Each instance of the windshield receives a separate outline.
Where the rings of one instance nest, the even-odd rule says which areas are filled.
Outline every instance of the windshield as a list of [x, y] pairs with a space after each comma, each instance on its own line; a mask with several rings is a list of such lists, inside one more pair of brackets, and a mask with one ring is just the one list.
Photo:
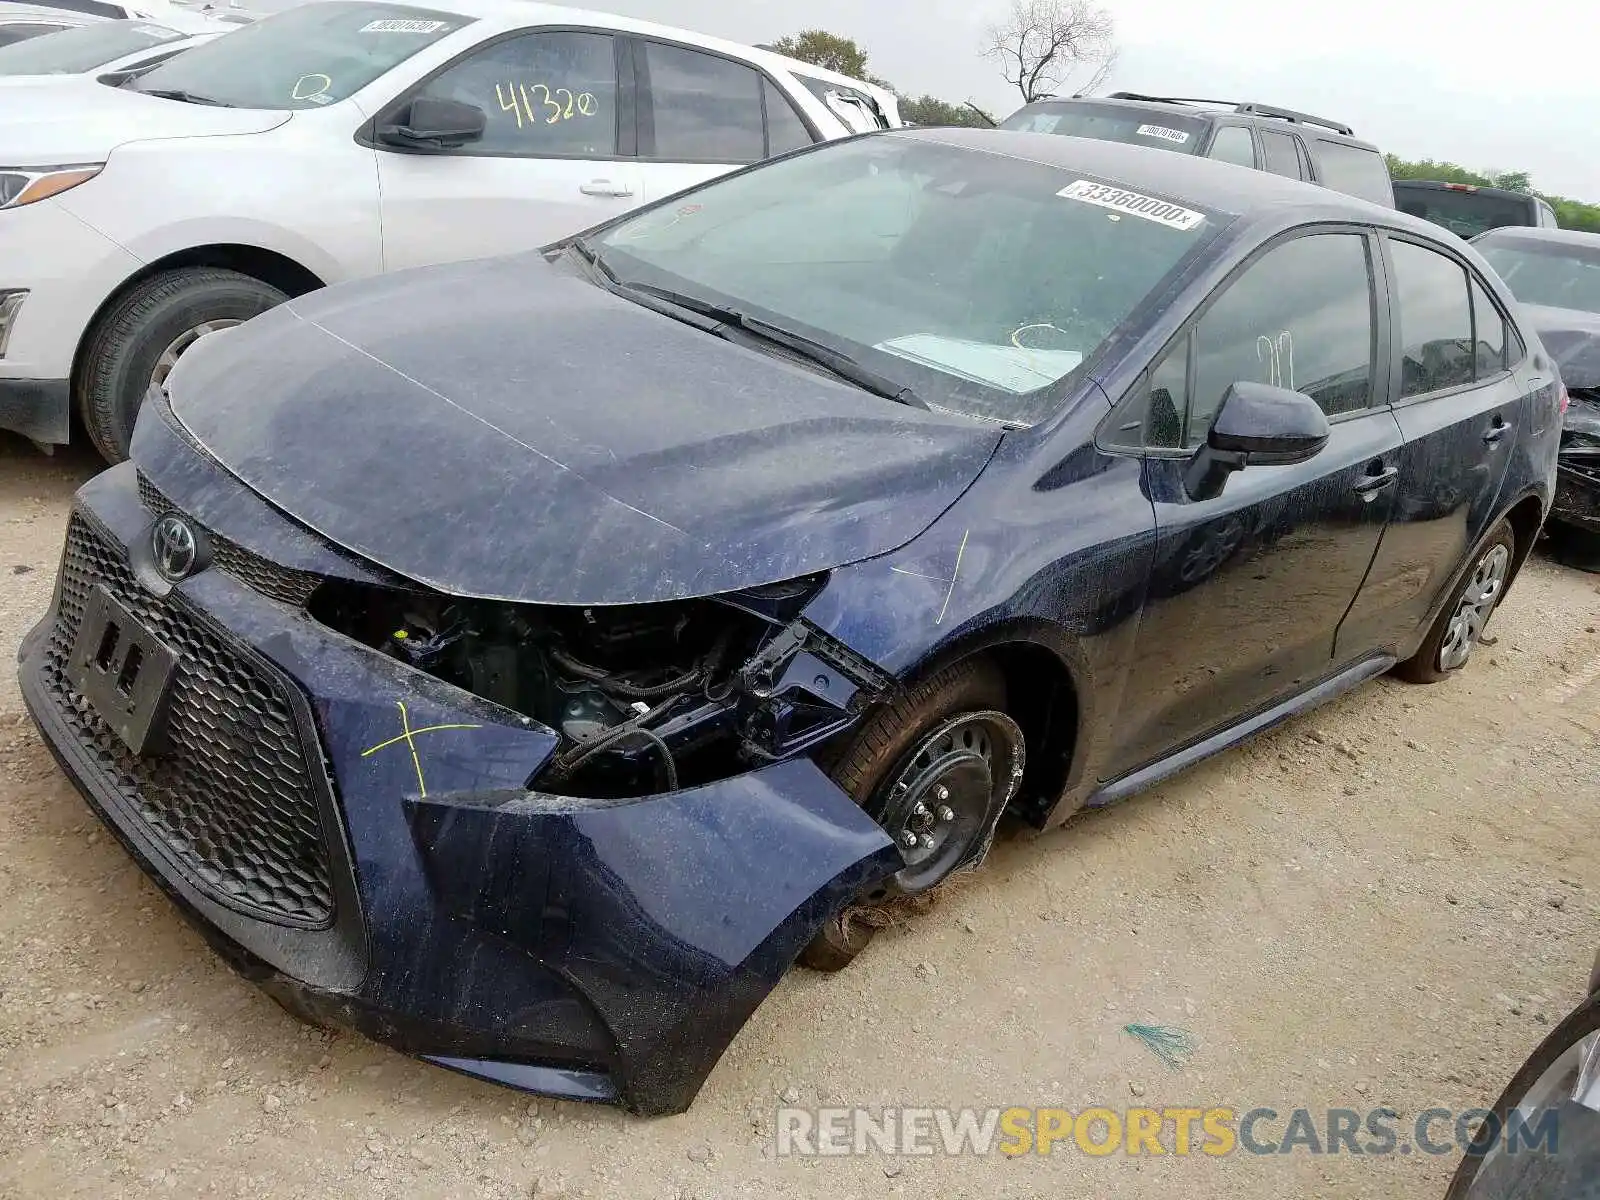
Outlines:
[[1592, 248], [1556, 243], [1537, 243], [1499, 244], [1492, 242], [1477, 242], [1476, 246], [1522, 304], [1600, 313], [1600, 243]]
[[1075, 103], [1048, 103], [1024, 107], [1000, 124], [1001, 129], [1079, 137], [1147, 146], [1185, 153], [1196, 153], [1205, 123], [1174, 114], [1107, 105]]
[[1530, 226], [1536, 224], [1532, 198], [1514, 198], [1482, 193], [1432, 188], [1414, 188], [1397, 181], [1394, 185], [1396, 205], [1403, 211], [1448, 229], [1467, 240], [1492, 229], [1508, 226]]
[[87, 72], [114, 60], [146, 48], [181, 39], [185, 34], [154, 24], [131, 21], [108, 21], [57, 32], [0, 47], [0, 75], [62, 74]]
[[399, 5], [338, 0], [296, 7], [248, 25], [169, 60], [143, 76], [132, 86], [143, 92], [182, 92], [197, 99], [234, 107], [285, 110], [313, 108], [343, 100], [427, 46], [472, 22], [470, 17]]
[[639, 282], [735, 309], [836, 348], [936, 407], [1021, 425], [1042, 420], [1061, 396], [1060, 386], [1216, 228], [1212, 215], [1166, 197], [1142, 195], [1072, 171], [893, 134], [831, 144], [718, 182], [615, 226], [597, 241], [606, 265], [625, 282]]

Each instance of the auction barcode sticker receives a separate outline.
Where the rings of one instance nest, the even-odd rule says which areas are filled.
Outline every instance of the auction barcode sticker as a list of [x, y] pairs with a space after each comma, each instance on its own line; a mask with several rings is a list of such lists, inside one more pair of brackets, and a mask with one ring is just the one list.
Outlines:
[[381, 19], [372, 21], [361, 27], [360, 32], [390, 32], [428, 34], [435, 33], [448, 27], [449, 22], [436, 20], [400, 19]]
[[1178, 144], [1187, 143], [1190, 134], [1184, 131], [1156, 125], [1144, 124], [1137, 128], [1136, 133], [1141, 136], [1152, 137], [1169, 141]]
[[1129, 214], [1185, 231], [1193, 230], [1206, 219], [1203, 213], [1138, 193], [1085, 180], [1079, 180], [1058, 191], [1057, 195], [1106, 208], [1115, 212]]

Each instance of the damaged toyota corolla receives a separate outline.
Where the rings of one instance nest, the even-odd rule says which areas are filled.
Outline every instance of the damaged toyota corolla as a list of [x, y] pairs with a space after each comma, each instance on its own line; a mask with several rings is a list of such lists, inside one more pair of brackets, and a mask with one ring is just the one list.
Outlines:
[[[1425, 681], [1462, 667], [1540, 527], [1552, 488], [1559, 393], [1546, 354], [1477, 255], [1425, 223], [1296, 181], [1107, 143], [983, 130], [879, 134], [798, 152], [647, 207], [538, 253], [398, 274], [305, 296], [193, 347], [139, 416], [130, 460], [89, 481], [75, 498], [53, 607], [20, 652], [25, 700], [61, 764], [127, 848], [229, 961], [307, 1019], [355, 1029], [453, 1069], [527, 1089], [661, 1113], [686, 1108], [736, 1031], [794, 962], [840, 969], [886, 919], [984, 858], [1003, 815], [1043, 828], [1115, 799], [1390, 667]], [[1466, 336], [1393, 280], [1449, 287], [1453, 270]]]
[[1566, 561], [1589, 570], [1600, 570], [1600, 235], [1568, 230], [1505, 227], [1485, 233], [1472, 241], [1513, 292], [1556, 363], [1571, 400], [1563, 421], [1556, 494], [1550, 519], [1552, 539]]

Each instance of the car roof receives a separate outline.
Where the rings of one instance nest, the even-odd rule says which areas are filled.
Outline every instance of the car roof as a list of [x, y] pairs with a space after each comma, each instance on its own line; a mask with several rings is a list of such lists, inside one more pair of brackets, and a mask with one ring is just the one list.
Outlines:
[[402, 4], [475, 18], [484, 23], [507, 29], [543, 24], [596, 26], [686, 43], [762, 65], [775, 72], [796, 72], [881, 95], [884, 90], [867, 82], [751, 45], [711, 36], [689, 29], [665, 25], [601, 11], [517, 0], [396, 0]]
[[1543, 227], [1521, 226], [1502, 226], [1485, 232], [1472, 240], [1476, 243], [1484, 243], [1491, 240], [1503, 242], [1537, 242], [1592, 250], [1600, 247], [1600, 233]]
[[1346, 130], [1348, 126], [1331, 120], [1263, 104], [1247, 105], [1232, 101], [1148, 96], [1129, 93], [1118, 93], [1106, 96], [1045, 97], [1025, 105], [1024, 109], [1057, 105], [1089, 104], [1148, 112], [1152, 111], [1190, 120], [1206, 120], [1225, 117], [1245, 123], [1253, 123], [1265, 128], [1292, 128], [1319, 139], [1376, 151], [1375, 145]]
[[1077, 170], [1133, 188], [1176, 197], [1204, 207], [1243, 216], [1294, 206], [1308, 219], [1347, 220], [1384, 224], [1438, 238], [1439, 227], [1396, 210], [1314, 184], [1211, 159], [1111, 141], [1042, 133], [968, 128], [923, 128], [888, 132], [878, 136], [911, 136], [969, 149], [1005, 155], [1067, 170]]

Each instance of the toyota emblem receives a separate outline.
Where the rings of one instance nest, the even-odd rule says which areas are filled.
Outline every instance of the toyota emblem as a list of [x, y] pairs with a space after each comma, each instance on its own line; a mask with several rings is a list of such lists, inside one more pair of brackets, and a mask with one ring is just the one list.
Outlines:
[[181, 581], [192, 573], [197, 562], [198, 546], [195, 534], [190, 525], [180, 517], [169, 515], [156, 522], [152, 534], [152, 548], [155, 565], [162, 576], [172, 582]]

